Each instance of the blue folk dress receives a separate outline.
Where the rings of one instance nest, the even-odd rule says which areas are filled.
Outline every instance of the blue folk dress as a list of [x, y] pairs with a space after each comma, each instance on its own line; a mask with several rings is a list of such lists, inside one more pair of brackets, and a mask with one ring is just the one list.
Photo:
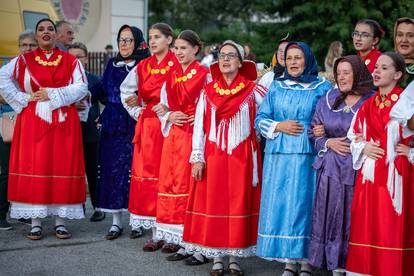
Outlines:
[[[320, 97], [333, 87], [330, 82], [323, 78], [318, 77], [315, 81], [304, 84], [289, 80], [281, 81], [277, 80], [273, 81], [256, 117], [255, 124], [256, 129], [267, 139], [266, 143], [263, 172], [263, 182], [259, 222], [257, 249], [256, 254], [260, 257], [268, 259], [276, 259], [283, 262], [297, 262], [306, 260], [311, 229], [313, 200], [315, 190], [316, 174], [312, 167], [315, 157], [315, 152], [308, 136], [308, 132], [315, 108]], [[304, 130], [302, 134], [294, 136], [283, 133], [274, 133], [276, 123], [287, 120], [295, 120], [304, 125]]]
[[128, 113], [121, 103], [120, 92], [120, 86], [128, 74], [135, 65], [135, 61], [127, 64], [121, 61], [115, 64], [112, 58], [108, 63], [102, 82], [107, 95], [108, 100], [104, 110], [100, 117], [100, 123], [102, 124], [99, 151], [97, 189], [97, 202], [96, 207], [105, 212], [117, 212], [123, 210], [127, 210], [128, 204], [130, 179], [133, 147], [132, 142], [136, 122]]

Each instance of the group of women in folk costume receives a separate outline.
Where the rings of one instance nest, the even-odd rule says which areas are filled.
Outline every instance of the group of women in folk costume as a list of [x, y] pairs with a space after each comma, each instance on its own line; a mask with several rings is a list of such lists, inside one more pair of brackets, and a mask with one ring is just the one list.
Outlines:
[[[354, 45], [359, 54], [337, 59], [333, 69], [337, 87], [318, 75], [316, 59], [308, 45], [302, 42], [280, 41], [281, 54], [277, 56], [278, 67], [261, 82], [270, 90], [256, 83], [257, 75], [255, 63], [244, 59], [244, 48], [229, 39], [219, 49], [218, 62], [212, 64], [209, 71], [195, 59], [203, 44], [197, 34], [189, 30], [180, 33], [174, 43], [174, 52], [170, 49], [173, 42], [173, 30], [165, 23], [154, 24], [149, 31], [149, 50], [140, 30], [128, 25], [122, 26], [117, 36], [120, 52], [117, 57], [109, 62], [103, 79], [109, 103], [101, 117], [102, 134], [97, 208], [113, 214], [113, 223], [105, 238], [113, 240], [122, 234], [121, 211], [129, 208], [132, 239], [143, 236], [143, 229], [152, 229], [152, 238], [144, 244], [144, 251], [162, 250], [170, 261], [185, 260], [188, 265], [202, 264], [213, 258], [212, 275], [244, 275], [237, 257], [255, 256], [286, 263], [283, 276], [312, 275], [312, 267], [331, 269], [336, 276], [346, 271], [351, 275], [408, 275], [414, 256], [412, 197], [412, 167], [414, 152], [411, 148], [414, 128], [414, 83], [404, 91], [398, 86], [409, 69], [414, 47], [409, 34], [414, 26], [412, 19], [401, 18], [395, 25], [396, 49], [405, 56], [392, 52], [380, 53], [376, 48], [382, 35], [381, 28], [372, 20], [359, 20], [353, 33]], [[85, 200], [85, 182], [79, 117], [74, 105], [88, 93], [82, 65], [72, 56], [55, 47], [56, 28], [50, 19], [42, 19], [35, 28], [40, 49], [18, 56], [0, 70], [0, 93], [18, 114], [11, 155], [9, 198], [12, 203], [11, 217], [32, 219], [32, 227], [27, 237], [32, 240], [41, 239], [43, 234], [40, 218], [56, 214], [55, 236], [62, 239], [71, 237], [63, 218], [84, 218], [82, 204]], [[263, 168], [257, 132], [266, 140]]]

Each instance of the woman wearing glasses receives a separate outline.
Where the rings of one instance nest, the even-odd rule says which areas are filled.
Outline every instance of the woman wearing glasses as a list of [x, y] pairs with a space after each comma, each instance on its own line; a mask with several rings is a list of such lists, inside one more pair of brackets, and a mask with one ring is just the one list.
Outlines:
[[317, 101], [323, 95], [333, 86], [326, 79], [318, 77], [317, 62], [315, 57], [307, 44], [300, 42], [290, 42], [287, 46], [285, 53], [285, 62], [286, 68], [283, 77], [279, 78], [272, 83], [255, 120], [255, 126], [266, 139], [266, 143], [263, 176], [263, 189], [261, 201], [260, 216], [257, 246], [257, 255], [263, 258], [287, 263], [283, 276], [292, 276], [297, 274], [297, 264], [301, 263], [300, 276], [305, 276], [311, 274], [311, 268], [307, 263], [308, 251], [311, 229], [311, 219], [316, 178], [315, 171], [311, 168], [315, 158], [314, 148], [308, 137], [308, 132]]
[[378, 46], [384, 34], [384, 32], [380, 25], [377, 21], [370, 19], [363, 19], [358, 21], [352, 34], [353, 42], [354, 47], [358, 54], [362, 59], [370, 72], [373, 73], [375, 66], [377, 60], [381, 54], [380, 49], [379, 51]]
[[244, 60], [244, 52], [243, 47], [232, 41], [225, 41], [222, 45], [219, 52], [219, 62], [213, 63], [210, 67], [213, 81], [206, 85], [197, 105], [195, 119], [191, 157], [193, 182], [190, 188], [189, 202], [185, 219], [183, 239], [186, 244], [186, 250], [190, 253], [198, 252], [209, 258], [214, 258], [214, 264], [210, 275], [224, 275], [224, 257], [229, 256], [228, 268], [231, 275], [244, 275], [237, 261], [237, 257], [246, 257], [254, 255], [257, 235], [257, 229], [260, 193], [260, 173], [261, 169], [260, 152], [253, 125], [257, 106], [261, 103], [266, 90], [253, 82], [257, 77], [256, 67], [254, 62]]
[[107, 234], [105, 239], [112, 240], [118, 238], [122, 232], [122, 228], [121, 217], [122, 211], [127, 209], [128, 205], [130, 174], [133, 147], [132, 142], [135, 126], [135, 122], [124, 108], [121, 102], [120, 89], [121, 84], [131, 70], [135, 67], [137, 63], [150, 55], [143, 37], [142, 31], [135, 27], [125, 25], [120, 28], [117, 38], [119, 51], [117, 56], [109, 61], [105, 71], [102, 81], [107, 98], [107, 102], [104, 110], [100, 117], [100, 123], [102, 124], [99, 151], [97, 188], [96, 189], [96, 208], [107, 213], [112, 213], [113, 217], [112, 225]]
[[170, 49], [173, 39], [173, 29], [166, 23], [155, 23], [149, 30], [149, 38], [150, 50], [153, 55], [139, 63], [128, 75], [121, 86], [121, 93], [122, 103], [130, 115], [137, 121], [133, 143], [134, 144], [132, 169], [130, 185], [130, 196], [128, 209], [131, 214], [130, 223], [135, 230], [132, 237], [136, 238], [143, 235], [142, 228], [153, 230], [153, 236], [143, 247], [144, 251], [155, 251], [161, 248], [165, 242], [156, 238], [156, 230], [155, 226], [158, 186], [160, 164], [164, 138], [161, 131], [161, 123], [156, 113], [163, 112], [165, 108], [160, 102], [160, 95], [162, 86], [171, 73], [175, 71], [179, 64], [174, 54]]

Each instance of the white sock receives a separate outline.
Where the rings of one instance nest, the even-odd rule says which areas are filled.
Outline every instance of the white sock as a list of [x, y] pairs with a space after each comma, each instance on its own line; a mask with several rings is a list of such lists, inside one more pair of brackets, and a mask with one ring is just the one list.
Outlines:
[[[313, 271], [310, 265], [306, 263], [302, 263], [304, 264], [301, 264], [301, 270], [311, 272]], [[301, 275], [300, 276], [306, 275], [310, 275], [306, 273], [301, 273]]]
[[185, 249], [181, 247], [177, 252], [177, 254], [184, 255], [186, 255], [186, 253]]
[[66, 230], [65, 225], [65, 220], [62, 218], [58, 216], [56, 216], [55, 221], [55, 226], [61, 225], [60, 226], [62, 227], [59, 227], [55, 230]]
[[109, 231], [118, 231], [116, 232], [120, 231], [117, 227], [113, 226], [116, 225], [120, 228], [122, 229], [122, 212], [117, 212], [112, 214], [113, 216], [113, 220], [112, 225]]
[[152, 227], [152, 239], [154, 242], [158, 242], [159, 240], [156, 236], [156, 227]]
[[343, 276], [346, 274], [344, 272], [334, 271], [332, 271], [333, 275], [334, 276]]
[[[290, 263], [286, 263], [285, 268], [286, 269], [288, 269], [296, 272], [297, 270], [296, 264]], [[293, 273], [289, 271], [284, 271], [282, 275], [283, 276], [294, 276], [294, 273]]]
[[233, 256], [229, 256], [229, 268], [232, 269], [236, 270], [241, 271], [241, 269], [237, 259], [237, 257]]
[[200, 253], [194, 253], [193, 256], [195, 258], [199, 261], [202, 262], [204, 261], [204, 256]]
[[39, 219], [33, 219], [32, 217], [31, 221], [31, 225], [32, 229], [31, 232], [35, 232], [39, 231], [39, 228], [36, 227], [34, 230], [33, 227], [37, 226], [41, 227], [41, 220]]
[[214, 263], [212, 269], [215, 270], [222, 269], [224, 268], [223, 264], [224, 260], [224, 258], [220, 258], [222, 257], [218, 258], [214, 258]]

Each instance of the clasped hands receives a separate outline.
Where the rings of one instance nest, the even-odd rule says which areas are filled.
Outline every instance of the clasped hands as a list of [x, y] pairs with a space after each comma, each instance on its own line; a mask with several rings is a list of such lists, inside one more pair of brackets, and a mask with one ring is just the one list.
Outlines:
[[50, 100], [48, 96], [48, 93], [46, 88], [44, 88], [40, 87], [39, 90], [33, 93], [31, 93], [29, 101], [35, 101], [42, 102]]

